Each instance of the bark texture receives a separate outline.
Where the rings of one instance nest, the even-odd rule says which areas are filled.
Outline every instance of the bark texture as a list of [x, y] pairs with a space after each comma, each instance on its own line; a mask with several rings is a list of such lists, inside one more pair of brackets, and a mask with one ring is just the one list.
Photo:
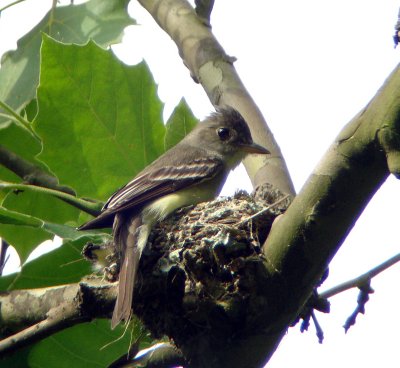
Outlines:
[[243, 161], [254, 188], [267, 182], [284, 193], [294, 195], [295, 191], [284, 160], [279, 147], [266, 123], [259, 109], [253, 100], [240, 79], [233, 65], [235, 58], [227, 54], [211, 32], [211, 27], [198, 16], [190, 4], [185, 0], [139, 0], [140, 4], [148, 11], [163, 30], [171, 37], [178, 47], [180, 55], [195, 81], [201, 83], [211, 102], [215, 106], [231, 106], [238, 110], [249, 124], [254, 141], [268, 148], [272, 154], [267, 157], [260, 155], [251, 155]]

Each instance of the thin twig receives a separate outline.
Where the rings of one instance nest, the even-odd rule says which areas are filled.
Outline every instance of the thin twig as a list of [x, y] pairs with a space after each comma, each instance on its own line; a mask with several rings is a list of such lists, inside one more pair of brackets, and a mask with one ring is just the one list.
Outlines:
[[51, 28], [54, 22], [54, 13], [56, 9], [57, 5], [57, 0], [52, 0], [52, 5], [49, 14], [48, 26], [49, 28], [48, 33], [50, 36], [51, 32]]
[[195, 6], [196, 4], [195, 10], [197, 15], [209, 26], [211, 26], [210, 22], [210, 18], [211, 14], [214, 4], [214, 0], [195, 0]]
[[2, 275], [4, 268], [9, 258], [9, 253], [6, 257], [7, 249], [9, 248], [9, 244], [8, 243], [5, 239], [1, 239], [0, 244], [0, 276]]
[[22, 158], [6, 148], [0, 145], [0, 164], [16, 174], [27, 183], [23, 184], [19, 183], [12, 183], [0, 181], [0, 189], [5, 188], [24, 190], [29, 190], [52, 195], [81, 210], [95, 216], [99, 214], [102, 203], [98, 202], [93, 202], [77, 198], [74, 191], [68, 187], [59, 185], [57, 178], [49, 174], [41, 168]]
[[59, 185], [57, 177], [51, 175], [39, 166], [21, 157], [0, 144], [0, 164], [17, 175], [23, 180], [25, 184], [29, 184], [36, 185], [56, 190], [70, 194], [75, 196], [75, 193], [70, 187]]
[[26, 1], [24, 0], [17, 0], [7, 5], [2, 8], [0, 8], [0, 15], [1, 13], [2, 12], [8, 8], [13, 6], [17, 4]]
[[256, 213], [248, 217], [236, 224], [236, 226], [239, 226], [259, 216], [269, 210], [275, 207], [289, 197], [289, 195], [286, 195], [280, 199], [272, 204], [263, 209]]
[[316, 333], [318, 340], [319, 343], [322, 344], [324, 338], [324, 334], [322, 329], [319, 323], [313, 310], [311, 313], [311, 316], [314, 323], [316, 329]]
[[332, 288], [319, 294], [319, 297], [327, 299], [335, 295], [352, 288], [365, 284], [365, 282], [371, 279], [383, 271], [400, 261], [400, 253], [399, 253], [377, 266], [373, 268], [367, 272], [351, 280], [347, 281]]

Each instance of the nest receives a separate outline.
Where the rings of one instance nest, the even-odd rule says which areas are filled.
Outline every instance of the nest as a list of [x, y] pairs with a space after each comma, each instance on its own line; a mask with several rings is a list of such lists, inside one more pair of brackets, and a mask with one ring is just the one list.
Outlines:
[[151, 332], [156, 339], [166, 335], [173, 339], [178, 347], [199, 341], [199, 336], [205, 336], [207, 344], [214, 345], [217, 350], [219, 344], [224, 344], [243, 333], [260, 329], [260, 310], [264, 313], [274, 307], [275, 303], [267, 298], [265, 288], [268, 278], [261, 249], [275, 218], [284, 211], [290, 202], [289, 197], [277, 203], [283, 197], [281, 193], [264, 187], [251, 196], [244, 192], [238, 192], [233, 197], [223, 198], [179, 210], [154, 228], [140, 262], [139, 271], [134, 293], [133, 308], [135, 314]]

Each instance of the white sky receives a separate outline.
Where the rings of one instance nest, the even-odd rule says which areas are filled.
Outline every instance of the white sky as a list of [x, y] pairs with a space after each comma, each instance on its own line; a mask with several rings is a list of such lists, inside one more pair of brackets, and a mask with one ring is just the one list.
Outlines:
[[[264, 114], [284, 154], [297, 190], [299, 190], [325, 151], [344, 125], [370, 100], [399, 61], [399, 51], [393, 48], [392, 35], [400, 3], [393, 0], [318, 1], [314, 0], [295, 1], [231, 0], [217, 0], [212, 16], [213, 31], [228, 54], [238, 57], [235, 65], [242, 79]], [[324, 343], [319, 345], [312, 326], [307, 334], [300, 334], [297, 327], [291, 328], [270, 362], [269, 368], [285, 368], [293, 365], [330, 368], [342, 365], [367, 368], [379, 366], [399, 367], [398, 340], [400, 321], [397, 317], [400, 306], [398, 283], [400, 276], [400, 265], [396, 265], [373, 280], [372, 285], [375, 291], [366, 307], [366, 316], [359, 316], [357, 323], [345, 336], [342, 325], [356, 306], [356, 293], [348, 292], [331, 299], [331, 314], [318, 316], [325, 333]], [[128, 64], [138, 63], [144, 56], [149, 65], [159, 86], [159, 97], [166, 102], [164, 116], [168, 116], [181, 97], [185, 97], [197, 117], [202, 118], [210, 112], [212, 108], [200, 86], [194, 84], [182, 62], [173, 43], [136, 2], [132, 1], [131, 14], [142, 26], [129, 27], [123, 44], [113, 47], [118, 56]], [[323, 289], [357, 276], [400, 251], [399, 233], [400, 183], [391, 177], [373, 199], [331, 264], [330, 275]], [[16, 41], [39, 21], [51, 4], [50, 0], [29, 0], [4, 12], [0, 19], [0, 54], [15, 46]], [[223, 194], [233, 193], [235, 187], [251, 189], [249, 182], [240, 171], [227, 185]], [[0, 7], [9, 2], [0, 0]]]

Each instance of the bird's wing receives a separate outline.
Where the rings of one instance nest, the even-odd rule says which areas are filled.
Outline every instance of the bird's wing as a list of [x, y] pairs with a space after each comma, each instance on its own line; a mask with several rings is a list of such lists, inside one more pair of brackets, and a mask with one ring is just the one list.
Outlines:
[[147, 203], [151, 201], [179, 190], [213, 178], [224, 169], [224, 163], [219, 157], [211, 156], [213, 157], [196, 158], [183, 164], [177, 165], [170, 165], [148, 168], [111, 196], [104, 206], [100, 215], [79, 228], [81, 230], [91, 229], [111, 226], [115, 213], [125, 211], [136, 207], [140, 208]]

